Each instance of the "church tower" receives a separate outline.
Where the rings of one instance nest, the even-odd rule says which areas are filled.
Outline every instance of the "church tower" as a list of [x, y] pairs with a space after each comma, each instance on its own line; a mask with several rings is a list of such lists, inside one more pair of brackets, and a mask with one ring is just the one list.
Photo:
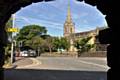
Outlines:
[[67, 37], [71, 35], [69, 34], [75, 33], [75, 29], [74, 24], [72, 21], [71, 13], [70, 6], [70, 0], [69, 0], [68, 5], [67, 17], [65, 22], [64, 25], [64, 37]]
[[74, 46], [74, 39], [73, 41], [74, 37], [71, 35], [74, 34], [75, 34], [75, 26], [72, 20], [71, 13], [70, 4], [70, 0], [67, 1], [69, 1], [68, 4], [67, 16], [66, 20], [64, 24], [64, 38], [65, 36], [70, 43], [70, 47], [68, 51], [70, 52], [74, 52], [76, 50]]

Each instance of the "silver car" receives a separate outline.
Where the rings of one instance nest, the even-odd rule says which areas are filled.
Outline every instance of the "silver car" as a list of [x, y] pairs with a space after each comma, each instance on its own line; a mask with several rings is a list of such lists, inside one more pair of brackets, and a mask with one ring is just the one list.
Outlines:
[[36, 57], [36, 51], [34, 50], [30, 50], [32, 49], [28, 50], [28, 56], [35, 57]]
[[22, 50], [24, 51], [20, 51], [20, 56], [24, 56], [24, 57], [28, 56], [28, 51], [26, 50]]

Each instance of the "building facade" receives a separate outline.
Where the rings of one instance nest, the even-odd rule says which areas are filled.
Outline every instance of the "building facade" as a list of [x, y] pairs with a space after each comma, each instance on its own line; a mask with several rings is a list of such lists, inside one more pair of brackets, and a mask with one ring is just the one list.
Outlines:
[[70, 43], [70, 49], [69, 50], [70, 52], [74, 52], [78, 50], [74, 47], [74, 41], [78, 39], [87, 37], [91, 37], [91, 38], [88, 43], [91, 44], [95, 44], [96, 46], [92, 49], [90, 50], [95, 51], [106, 51], [106, 49], [107, 45], [101, 44], [100, 43], [98, 39], [99, 31], [104, 30], [102, 29], [106, 29], [103, 27], [99, 28], [98, 26], [96, 29], [88, 31], [77, 33], [75, 33], [75, 25], [72, 19], [72, 17], [70, 7], [70, 2], [68, 5], [67, 17], [64, 24], [64, 34], [63, 34], [66, 39], [67, 37], [67, 41], [68, 39]]

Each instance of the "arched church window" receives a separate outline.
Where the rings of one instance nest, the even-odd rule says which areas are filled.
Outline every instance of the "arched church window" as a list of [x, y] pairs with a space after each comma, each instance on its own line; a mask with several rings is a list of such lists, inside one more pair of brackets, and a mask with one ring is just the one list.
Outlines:
[[73, 29], [71, 28], [70, 28], [70, 29], [71, 34]]

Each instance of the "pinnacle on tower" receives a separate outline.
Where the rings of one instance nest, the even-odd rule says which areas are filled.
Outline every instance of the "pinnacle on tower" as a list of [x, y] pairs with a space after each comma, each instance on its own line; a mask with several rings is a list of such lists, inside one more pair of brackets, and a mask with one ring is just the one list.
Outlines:
[[72, 21], [71, 18], [72, 20], [71, 15], [70, 4], [70, 0], [68, 0], [68, 7], [67, 18], [67, 22], [71, 22]]

